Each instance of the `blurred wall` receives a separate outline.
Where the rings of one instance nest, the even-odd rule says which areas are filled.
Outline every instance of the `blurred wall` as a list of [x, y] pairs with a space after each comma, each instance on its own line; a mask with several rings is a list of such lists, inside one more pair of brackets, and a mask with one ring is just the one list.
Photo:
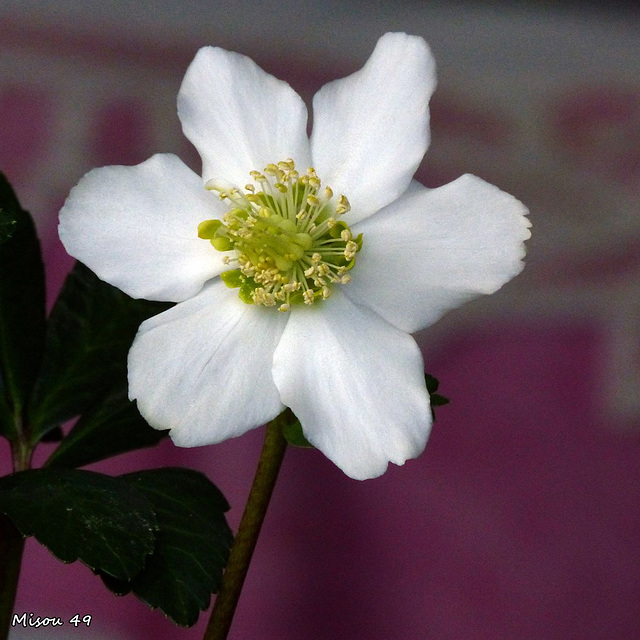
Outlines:
[[[437, 376], [452, 405], [441, 409], [424, 456], [373, 481], [358, 483], [345, 477], [316, 451], [289, 451], [231, 638], [388, 640], [627, 639], [639, 634], [640, 448], [640, 21], [637, 12], [580, 5], [387, 2], [217, 2], [4, 1], [0, 8], [0, 165], [37, 221], [47, 262], [51, 302], [72, 263], [56, 239], [56, 215], [69, 190], [89, 168], [106, 164], [134, 164], [161, 150], [177, 153], [197, 170], [199, 159], [181, 134], [174, 101], [185, 69], [200, 45], [214, 44], [250, 55], [309, 99], [324, 82], [359, 69], [384, 31], [401, 30], [425, 36], [438, 62], [439, 87], [432, 102], [432, 145], [417, 176], [428, 186], [438, 186], [466, 172], [475, 173], [522, 199], [530, 208], [533, 233], [525, 272], [495, 295], [458, 309], [419, 336], [427, 370]], [[30, 541], [16, 610], [51, 616], [94, 615], [91, 630], [71, 629], [67, 637], [140, 639], [162, 637], [200, 638], [203, 629], [179, 630], [130, 596], [116, 600], [84, 566], [64, 567]], [[177, 463], [204, 470], [231, 500], [231, 524], [238, 523], [261, 443], [261, 429], [237, 440], [197, 450], [178, 450], [167, 442], [152, 451], [129, 455], [98, 467], [113, 473]], [[0, 468], [8, 470], [7, 448], [1, 444]]]

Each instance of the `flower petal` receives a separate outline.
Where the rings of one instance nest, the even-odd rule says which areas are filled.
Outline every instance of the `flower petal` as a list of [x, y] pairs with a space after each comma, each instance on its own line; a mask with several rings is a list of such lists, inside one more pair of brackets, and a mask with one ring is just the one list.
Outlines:
[[287, 320], [285, 314], [241, 302], [236, 292], [229, 289], [219, 280], [213, 280], [196, 296], [144, 322], [140, 327], [129, 354], [129, 397], [136, 400], [141, 413], [155, 429], [171, 429], [170, 435], [176, 445], [188, 447], [212, 444], [237, 436], [275, 417], [284, 409], [271, 376], [272, 356]]
[[307, 111], [303, 101], [289, 85], [266, 73], [248, 57], [212, 46], [200, 49], [187, 71], [178, 95], [178, 113], [185, 135], [195, 146], [203, 160], [203, 179], [217, 178], [242, 186], [250, 180], [250, 170], [263, 170], [266, 165], [291, 158], [304, 170], [310, 163], [309, 143], [306, 133]]
[[294, 309], [274, 355], [273, 377], [283, 402], [292, 409], [301, 422], [305, 436], [350, 477], [360, 479], [376, 477], [385, 472], [389, 461], [399, 464], [422, 453], [428, 437], [431, 421], [428, 394], [425, 387], [422, 357], [419, 348], [411, 337], [389, 325], [371, 311], [353, 304], [337, 289], [330, 298], [316, 307]]
[[133, 297], [167, 301], [179, 301], [195, 295], [207, 280], [223, 271], [222, 254], [196, 235], [198, 224], [204, 220], [219, 217], [226, 209], [215, 196], [204, 189], [200, 178], [175, 156], [168, 154], [159, 154], [136, 166], [111, 166], [93, 170], [86, 174], [72, 190], [60, 213], [59, 236], [68, 253], [84, 263], [100, 277]]
[[478, 295], [493, 293], [523, 269], [524, 241], [530, 237], [526, 207], [513, 197], [475, 176], [464, 175], [450, 184], [430, 190], [415, 182], [404, 196], [375, 215], [354, 227], [354, 233], [363, 233], [363, 248], [358, 257], [352, 280], [344, 290], [350, 299], [373, 310], [395, 326], [411, 334], [433, 323], [447, 311]]
[[379, 41], [369, 60], [361, 70], [346, 78], [328, 83], [318, 92], [313, 100], [314, 120], [311, 142], [313, 161], [319, 177], [337, 193], [344, 194], [350, 201], [352, 210], [344, 220], [350, 225], [374, 213], [400, 196], [407, 188], [429, 145], [429, 118], [428, 103], [436, 83], [434, 62], [428, 46], [422, 38], [401, 33], [386, 33]]

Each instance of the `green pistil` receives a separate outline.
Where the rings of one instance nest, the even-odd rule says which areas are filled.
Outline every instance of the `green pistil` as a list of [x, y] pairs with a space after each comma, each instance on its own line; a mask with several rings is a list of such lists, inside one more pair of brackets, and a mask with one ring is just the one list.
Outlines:
[[217, 191], [220, 198], [230, 203], [230, 209], [221, 220], [205, 220], [198, 226], [198, 237], [208, 240], [220, 252], [236, 251], [235, 257], [225, 256], [226, 264], [237, 263], [237, 267], [221, 274], [222, 279], [230, 288], [239, 288], [239, 296], [245, 303], [277, 306], [282, 311], [288, 311], [293, 303], [309, 303], [329, 297], [333, 284], [346, 284], [351, 278], [347, 273], [355, 264], [355, 256], [362, 246], [362, 233], [354, 239], [347, 224], [335, 219], [349, 210], [348, 200], [341, 194], [334, 203], [331, 188], [320, 189], [321, 183], [312, 167], [301, 177], [296, 170], [292, 159], [265, 167], [264, 173], [250, 172], [255, 184], [247, 184], [244, 191], [213, 181], [207, 182], [206, 189]]

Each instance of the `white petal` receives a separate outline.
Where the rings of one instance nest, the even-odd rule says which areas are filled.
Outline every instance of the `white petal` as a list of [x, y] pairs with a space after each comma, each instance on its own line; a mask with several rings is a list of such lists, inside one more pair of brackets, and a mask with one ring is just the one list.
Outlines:
[[176, 445], [188, 447], [216, 443], [241, 434], [272, 419], [284, 409], [271, 376], [272, 358], [287, 319], [283, 313], [241, 302], [235, 290], [229, 289], [218, 278], [207, 285], [196, 297], [144, 322], [140, 327], [129, 354], [129, 396], [136, 400], [141, 414], [156, 429], [172, 429], [170, 434]]
[[206, 191], [200, 178], [174, 155], [159, 154], [136, 166], [111, 166], [93, 170], [84, 176], [70, 194], [60, 213], [59, 236], [68, 253], [85, 264], [101, 278], [136, 298], [171, 301], [179, 301], [195, 295], [207, 280], [223, 271], [222, 254], [214, 249], [208, 241], [197, 238], [197, 226], [203, 220], [215, 218], [224, 213], [225, 208], [215, 195]]
[[303, 172], [310, 163], [309, 143], [306, 133], [307, 111], [303, 101], [289, 85], [266, 73], [248, 57], [218, 48], [206, 47], [200, 49], [187, 71], [178, 96], [178, 113], [186, 136], [194, 145], [200, 154], [203, 162], [203, 179], [208, 180], [214, 178], [226, 180], [241, 187], [250, 180], [249, 171], [254, 170], [262, 171], [266, 165], [292, 158]]
[[422, 38], [401, 33], [388, 33], [381, 38], [367, 63], [360, 71], [346, 78], [329, 83], [318, 92], [313, 100], [314, 122], [311, 140], [313, 161], [319, 177], [337, 193], [346, 195], [353, 209], [344, 219], [349, 225], [374, 213], [400, 196], [406, 190], [429, 144], [429, 120], [428, 103], [436, 83], [434, 62], [428, 46]]
[[526, 207], [512, 196], [472, 175], [465, 175], [446, 186], [430, 190], [415, 183], [402, 198], [353, 228], [354, 233], [363, 233], [363, 247], [356, 260], [351, 282], [343, 289], [353, 302], [368, 306], [398, 328], [413, 333], [433, 323], [447, 311], [478, 295], [493, 293], [522, 270], [525, 253], [524, 242], [530, 235]]
[[316, 307], [294, 309], [274, 356], [273, 376], [283, 402], [300, 418], [306, 438], [353, 479], [365, 479], [380, 476], [386, 469], [389, 461], [399, 464], [422, 453], [428, 437], [431, 421], [428, 395], [425, 387], [422, 357], [418, 347], [411, 337], [389, 325], [369, 310], [355, 305], [337, 290], [330, 298]]

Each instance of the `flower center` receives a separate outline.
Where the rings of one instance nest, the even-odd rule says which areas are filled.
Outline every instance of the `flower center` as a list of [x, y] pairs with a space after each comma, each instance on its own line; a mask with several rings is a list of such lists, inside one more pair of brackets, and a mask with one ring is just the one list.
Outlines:
[[348, 225], [337, 219], [351, 208], [344, 194], [335, 199], [328, 185], [321, 189], [321, 182], [313, 168], [309, 168], [304, 175], [298, 175], [293, 160], [288, 159], [277, 164], [269, 164], [262, 173], [253, 170], [250, 174], [254, 183], [245, 185], [244, 190], [215, 179], [207, 181], [205, 189], [217, 192], [221, 200], [228, 201], [230, 209], [221, 220], [205, 220], [198, 227], [198, 237], [209, 240], [216, 250], [225, 252], [235, 250], [235, 257], [224, 256], [224, 263], [238, 266], [220, 275], [228, 287], [239, 288], [239, 297], [246, 303], [277, 307], [281, 311], [289, 311], [292, 304], [302, 302], [310, 306], [314, 301], [329, 298], [332, 285], [349, 283], [350, 276], [346, 273], [354, 267], [356, 254], [362, 248], [362, 233], [354, 239]]

